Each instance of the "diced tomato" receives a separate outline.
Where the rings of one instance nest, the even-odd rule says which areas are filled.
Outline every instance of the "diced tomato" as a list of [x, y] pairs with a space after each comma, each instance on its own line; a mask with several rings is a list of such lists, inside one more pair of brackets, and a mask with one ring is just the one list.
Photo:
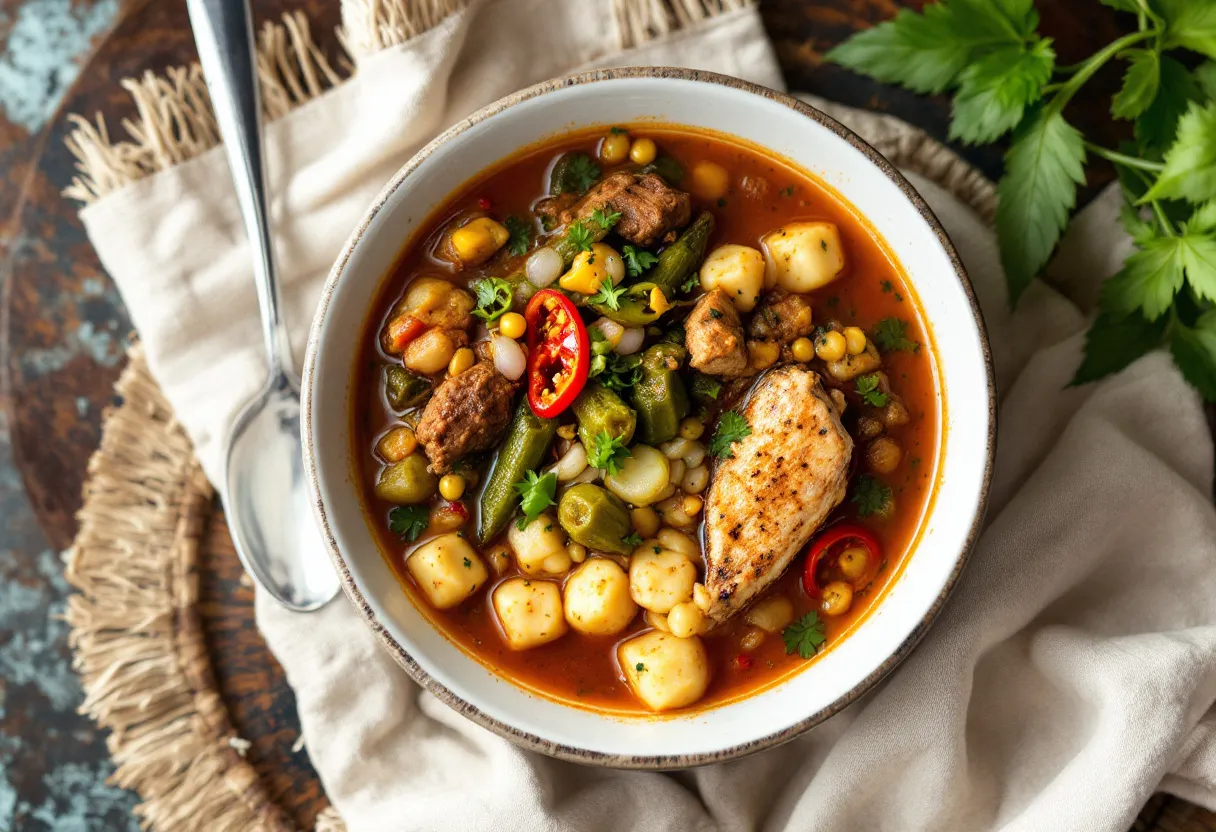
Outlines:
[[398, 355], [402, 354], [409, 343], [426, 331], [426, 324], [409, 314], [403, 314], [389, 321], [382, 339], [384, 348], [389, 354]]
[[491, 200], [485, 197], [481, 197], [478, 201], [478, 205], [481, 210], [489, 210], [492, 206]]
[[744, 654], [738, 654], [734, 661], [737, 669], [744, 671], [749, 670], [755, 662], [751, 656]]

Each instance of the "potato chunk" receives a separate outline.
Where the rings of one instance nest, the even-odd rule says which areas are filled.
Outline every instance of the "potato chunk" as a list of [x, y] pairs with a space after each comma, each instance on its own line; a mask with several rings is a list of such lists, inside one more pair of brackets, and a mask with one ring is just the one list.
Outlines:
[[591, 558], [575, 571], [566, 582], [564, 590], [564, 610], [566, 620], [575, 631], [590, 635], [613, 635], [624, 629], [637, 614], [637, 606], [630, 595], [629, 580], [624, 570], [613, 561], [605, 558]]
[[447, 609], [458, 605], [469, 597], [486, 582], [488, 574], [484, 563], [470, 544], [455, 532], [438, 536], [418, 547], [407, 559], [406, 566], [413, 580], [426, 596], [431, 605], [439, 609]]
[[735, 307], [741, 312], [749, 312], [755, 307], [764, 284], [765, 270], [765, 260], [761, 252], [751, 247], [734, 244], [726, 244], [715, 249], [707, 256], [700, 269], [700, 282], [703, 289], [708, 292], [716, 288], [723, 289], [730, 297]]
[[628, 640], [619, 649], [618, 658], [633, 691], [644, 704], [656, 712], [688, 706], [696, 701], [705, 693], [710, 675], [708, 657], [700, 637], [681, 638], [655, 630]]
[[651, 548], [640, 548], [632, 556], [629, 569], [630, 591], [633, 600], [639, 605], [653, 612], [666, 614], [677, 604], [691, 599], [693, 587], [697, 577], [696, 568], [686, 555], [668, 550], [661, 550], [657, 553]]
[[776, 229], [762, 238], [767, 266], [764, 284], [770, 288], [775, 286], [794, 293], [810, 292], [832, 282], [844, 267], [843, 247], [836, 224], [825, 222], [794, 222]]
[[509, 646], [512, 650], [526, 650], [555, 640], [568, 632], [562, 609], [561, 592], [555, 582], [514, 578], [501, 583], [493, 592], [493, 604]]
[[516, 560], [521, 571], [528, 575], [541, 576], [559, 576], [569, 570], [571, 563], [566, 545], [566, 534], [551, 513], [546, 512], [541, 514], [521, 531], [513, 521], [508, 532], [508, 540], [515, 553]]

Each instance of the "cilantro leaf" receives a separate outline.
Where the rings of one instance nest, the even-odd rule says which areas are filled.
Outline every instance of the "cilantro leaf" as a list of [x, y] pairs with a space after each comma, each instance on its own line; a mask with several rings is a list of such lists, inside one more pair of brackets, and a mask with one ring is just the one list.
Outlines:
[[510, 254], [518, 256], [525, 254], [530, 245], [534, 230], [531, 224], [514, 216], [510, 216], [504, 221], [504, 225], [508, 231], [509, 236], [506, 246]]
[[856, 482], [851, 500], [856, 506], [858, 516], [862, 518], [878, 514], [884, 514], [889, 508], [892, 498], [891, 488], [873, 477], [866, 475], [861, 475]]
[[1211, 300], [1216, 299], [1216, 239], [1209, 235], [1189, 233], [1181, 236], [1154, 237], [1143, 242], [1140, 249], [1129, 256], [1122, 269], [1103, 286], [1103, 308], [1124, 316], [1140, 309], [1148, 320], [1156, 320], [1169, 310], [1186, 279], [1198, 296]]
[[1001, 253], [1012, 300], [1017, 299], [1048, 260], [1076, 203], [1076, 189], [1084, 180], [1085, 149], [1081, 135], [1054, 108], [1039, 106], [1015, 129], [1012, 144], [1005, 158], [1006, 172], [999, 182], [996, 221]]
[[967, 67], [959, 76], [960, 86], [954, 101], [949, 137], [970, 144], [991, 142], [1015, 127], [1022, 120], [1026, 107], [1041, 99], [1043, 85], [1050, 79], [1054, 66], [1055, 54], [1050, 41], [1037, 37], [1029, 49], [1022, 45], [1003, 47]]
[[1133, 239], [1137, 244], [1141, 245], [1156, 235], [1156, 228], [1152, 223], [1145, 220], [1141, 214], [1141, 210], [1129, 204], [1125, 203], [1121, 208], [1120, 215], [1120, 221], [1124, 229]]
[[512, 286], [506, 281], [500, 278], [486, 278], [473, 283], [477, 304], [473, 314], [491, 324], [511, 309], [514, 297]]
[[865, 403], [875, 407], [884, 407], [888, 401], [888, 396], [879, 389], [879, 379], [877, 374], [859, 376], [856, 381], [857, 392]]
[[650, 252], [627, 244], [622, 248], [622, 256], [625, 262], [627, 273], [630, 278], [636, 278], [658, 262], [659, 258]]
[[1173, 142], [1178, 122], [1187, 109], [1190, 102], [1203, 100], [1204, 94], [1192, 73], [1181, 63], [1168, 56], [1162, 55], [1159, 60], [1159, 81], [1157, 91], [1151, 105], [1136, 119], [1135, 132], [1137, 140], [1145, 149], [1156, 152], [1162, 152]]
[[752, 431], [745, 419], [734, 410], [728, 410], [721, 415], [711, 440], [709, 451], [712, 455], [722, 458], [734, 458], [732, 445], [750, 435]]
[[1216, 200], [1211, 200], [1198, 207], [1186, 223], [1186, 231], [1196, 233], [1216, 230]]
[[1156, 50], [1131, 49], [1124, 55], [1131, 60], [1124, 76], [1122, 88], [1112, 101], [1111, 114], [1116, 118], [1132, 120], [1148, 109], [1156, 97], [1160, 81], [1161, 67], [1159, 54]]
[[567, 227], [566, 238], [573, 247], [576, 252], [581, 251], [590, 251], [592, 246], [595, 241], [593, 235], [581, 220], [576, 220]]
[[871, 338], [883, 352], [907, 351], [912, 352], [918, 352], [920, 344], [907, 338], [907, 323], [899, 318], [889, 317], [881, 320], [875, 325]]
[[722, 390], [722, 384], [711, 376], [698, 372], [693, 375], [690, 394], [696, 401], [704, 403], [717, 400]]
[[643, 539], [641, 535], [636, 530], [630, 534], [622, 537], [622, 543], [629, 546], [635, 547], [641, 544]]
[[1070, 384], [1076, 386], [1097, 380], [1121, 370], [1160, 344], [1165, 333], [1165, 318], [1152, 323], [1137, 313], [1120, 319], [1104, 312], [1095, 321], [1086, 334], [1085, 353], [1083, 360]]
[[800, 619], [786, 626], [782, 631], [782, 637], [787, 655], [797, 654], [804, 659], [809, 659], [817, 653], [826, 640], [824, 624], [819, 618], [815, 611], [810, 611]]
[[679, 291], [686, 294], [693, 292], [701, 286], [699, 271], [694, 270], [679, 287]]
[[557, 480], [556, 473], [550, 472], [540, 476], [533, 469], [525, 472], [525, 479], [515, 483], [514, 487], [521, 499], [521, 509], [525, 515], [517, 521], [517, 527], [522, 531], [550, 506], [554, 504]]
[[1197, 67], [1194, 71], [1193, 75], [1195, 80], [1202, 91], [1208, 98], [1216, 99], [1216, 61], [1209, 60]]
[[614, 352], [613, 346], [598, 327], [590, 327], [589, 331], [591, 343], [592, 359], [589, 370], [589, 376], [598, 379], [601, 384], [610, 389], [620, 391], [634, 386], [641, 378], [641, 355], [622, 356]]
[[1182, 47], [1216, 58], [1216, 5], [1202, 0], [1157, 0], [1157, 5], [1166, 22], [1164, 44], [1165, 48]]
[[631, 454], [622, 437], [614, 436], [607, 431], [602, 431], [594, 436], [593, 449], [588, 449], [588, 464], [592, 467], [603, 470], [612, 475], [619, 473], [621, 465]]
[[1216, 197], [1216, 101], [1203, 106], [1193, 101], [1178, 123], [1174, 142], [1164, 155], [1165, 167], [1154, 184], [1140, 200], [1140, 204], [1164, 198], [1183, 198], [1191, 202], [1202, 202]]
[[393, 507], [388, 514], [389, 528], [392, 533], [397, 535], [404, 541], [412, 542], [416, 540], [429, 524], [429, 509], [422, 505], [405, 505]]
[[1171, 329], [1171, 353], [1174, 361], [1190, 384], [1194, 386], [1207, 401], [1216, 401], [1216, 310], [1210, 310], [1199, 317], [1194, 327], [1189, 327], [1177, 322]]
[[591, 215], [591, 220], [597, 224], [605, 231], [609, 231], [620, 221], [622, 214], [618, 211], [610, 211], [606, 212], [601, 208], [596, 208]]
[[615, 311], [620, 309], [620, 298], [626, 292], [625, 287], [621, 286], [614, 286], [610, 279], [605, 279], [601, 284], [598, 291], [590, 297], [589, 302], [594, 305], [601, 305], [605, 306], [609, 309]]
[[574, 152], [561, 156], [555, 164], [551, 176], [550, 195], [573, 192], [582, 193], [588, 190], [596, 181], [601, 173], [600, 169], [586, 153]]

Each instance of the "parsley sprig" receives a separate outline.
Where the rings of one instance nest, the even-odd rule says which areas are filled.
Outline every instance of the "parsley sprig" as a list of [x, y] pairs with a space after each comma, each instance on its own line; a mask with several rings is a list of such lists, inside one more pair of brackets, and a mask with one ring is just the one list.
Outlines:
[[390, 510], [388, 517], [390, 531], [405, 541], [412, 542], [416, 540], [429, 524], [429, 510], [426, 506], [414, 504], [414, 505], [397, 506]]
[[879, 320], [870, 336], [882, 351], [887, 352], [901, 351], [918, 352], [920, 344], [907, 338], [907, 323], [899, 318], [890, 317]]
[[856, 388], [857, 392], [865, 403], [874, 407], [884, 407], [888, 402], [888, 395], [879, 390], [879, 378], [877, 374], [870, 374], [857, 377]]
[[826, 641], [824, 624], [815, 611], [810, 611], [800, 619], [786, 626], [781, 633], [787, 655], [797, 653], [802, 659], [809, 659], [815, 655]]
[[598, 327], [589, 327], [592, 356], [589, 372], [590, 377], [595, 378], [607, 388], [618, 391], [626, 390], [634, 386], [641, 378], [641, 356], [636, 354], [627, 356], [620, 355], [614, 351], [612, 344]]
[[860, 475], [856, 481], [851, 499], [855, 506], [858, 516], [863, 518], [875, 515], [885, 514], [889, 509], [892, 499], [892, 489], [875, 478], [868, 475]]
[[626, 243], [622, 250], [622, 256], [625, 262], [628, 278], [637, 278], [651, 267], [657, 263], [659, 259], [657, 255], [643, 249], [636, 248]]
[[[969, 144], [989, 143], [1011, 133], [1004, 175], [999, 182], [996, 226], [1011, 299], [1015, 302], [1051, 257], [1075, 206], [1078, 186], [1085, 181], [1087, 163], [1097, 157], [1115, 165], [1125, 198], [1124, 224], [1137, 249], [1103, 288], [1099, 315], [1089, 330], [1084, 359], [1072, 383], [1087, 383], [1119, 370], [1152, 348], [1167, 346], [1184, 376], [1209, 400], [1216, 400], [1216, 14], [1211, 3], [1198, 0], [1101, 0], [1106, 5], [1135, 16], [1136, 28], [1072, 67], [1058, 67], [1052, 41], [1037, 34], [1039, 18], [1031, 2], [1006, 3], [944, 0], [916, 12], [903, 10], [892, 20], [854, 36], [828, 54], [828, 59], [886, 82], [897, 83], [924, 94], [954, 90], [950, 137]], [[1065, 107], [1102, 67], [1113, 60], [1124, 63], [1123, 84], [1111, 103], [1111, 118], [1133, 122], [1135, 140], [1113, 149], [1090, 142], [1063, 117]]]
[[521, 498], [521, 509], [524, 516], [517, 521], [518, 529], [523, 530], [550, 506], [554, 504], [557, 480], [556, 473], [550, 472], [539, 476], [536, 471], [530, 470], [525, 473], [525, 478], [513, 486]]
[[510, 216], [503, 222], [509, 234], [506, 246], [510, 254], [517, 256], [527, 253], [534, 233], [534, 229], [531, 223], [514, 216]]
[[605, 279], [601, 284], [598, 291], [589, 298], [591, 304], [605, 305], [608, 309], [615, 311], [620, 309], [620, 300], [626, 290], [624, 286], [614, 286], [610, 279]]
[[566, 232], [566, 238], [569, 242], [576, 252], [581, 251], [590, 251], [595, 241], [592, 233], [581, 220], [576, 220], [569, 225]]
[[592, 467], [606, 471], [610, 475], [618, 474], [625, 459], [631, 456], [631, 452], [626, 446], [622, 437], [612, 435], [607, 431], [602, 431], [594, 436], [593, 448], [588, 449], [588, 464]]
[[605, 231], [610, 231], [620, 220], [622, 216], [621, 212], [617, 211], [606, 211], [601, 208], [596, 208], [591, 215], [591, 220], [597, 224]]
[[475, 282], [473, 286], [476, 296], [477, 305], [472, 314], [491, 324], [511, 309], [514, 297], [512, 285], [500, 278], [486, 278]]
[[732, 445], [750, 435], [752, 431], [746, 420], [740, 414], [733, 410], [727, 410], [721, 416], [716, 427], [710, 443], [709, 453], [720, 458], [730, 458], [734, 456]]

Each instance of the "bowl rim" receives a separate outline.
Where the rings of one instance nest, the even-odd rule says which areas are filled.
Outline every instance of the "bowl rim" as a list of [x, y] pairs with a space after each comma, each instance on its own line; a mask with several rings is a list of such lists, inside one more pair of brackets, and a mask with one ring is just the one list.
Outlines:
[[[988, 506], [995, 455], [997, 420], [995, 373], [989, 337], [973, 285], [950, 238], [931, 208], [901, 172], [870, 144], [831, 116], [791, 95], [730, 76], [702, 70], [660, 66], [599, 69], [566, 75], [530, 86], [486, 106], [448, 128], [424, 146], [396, 172], [373, 201], [345, 243], [326, 280], [310, 330], [304, 359], [301, 409], [304, 471], [312, 493], [313, 512], [344, 590], [384, 648], [417, 684], [475, 723], [520, 746], [565, 761], [624, 769], [657, 770], [691, 767], [732, 760], [788, 742], [843, 710], [870, 690], [908, 656], [935, 621], [966, 566], [981, 531]], [[436, 149], [461, 133], [515, 105], [566, 87], [622, 79], [666, 79], [716, 84], [760, 96], [810, 118], [857, 149], [906, 196], [942, 246], [969, 305], [977, 327], [987, 382], [988, 427], [981, 487], [975, 515], [951, 573], [927, 611], [897, 649], [862, 680], [825, 707], [776, 732], [742, 743], [708, 752], [635, 756], [607, 753], [553, 742], [492, 717], [433, 678], [388, 631], [364, 598], [338, 546], [322, 500], [313, 444], [312, 404], [318, 343], [331, 301], [354, 250], [376, 216], [403, 183]]]

